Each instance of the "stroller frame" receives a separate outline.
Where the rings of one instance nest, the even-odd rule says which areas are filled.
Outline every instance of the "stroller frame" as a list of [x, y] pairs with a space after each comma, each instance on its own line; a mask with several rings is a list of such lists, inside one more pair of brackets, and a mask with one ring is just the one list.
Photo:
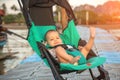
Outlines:
[[[75, 70], [71, 71], [65, 71], [67, 70], [63, 71], [60, 71], [59, 68], [59, 63], [51, 56], [49, 52], [46, 48], [45, 45], [41, 44], [43, 43], [37, 42], [36, 42], [41, 53], [41, 56], [43, 59], [46, 58], [50, 66], [52, 72], [55, 79], [56, 80], [65, 80], [60, 74], [70, 73], [71, 72], [75, 72], [75, 71]], [[27, 27], [29, 30], [31, 26], [33, 24], [31, 23], [32, 21], [31, 17], [29, 13], [28, 4], [29, 0], [18, 0], [20, 7], [23, 13], [23, 15], [25, 19], [27, 26]], [[89, 71], [93, 80], [99, 80], [103, 79], [106, 80], [110, 80], [108, 72], [105, 70], [100, 66], [97, 67], [99, 72], [100, 72], [100, 75], [97, 77], [94, 76], [93, 73], [91, 69], [89, 69]], [[57, 3], [56, 2], [56, 1], [60, 2], [58, 1], [64, 1], [67, 6], [63, 6], [66, 10], [68, 15], [69, 15], [71, 16], [69, 16], [69, 17], [74, 19], [75, 20], [76, 20], [74, 15], [73, 14], [72, 10], [70, 7], [70, 6], [67, 2], [66, 0], [52, 0], [50, 1], [53, 1], [55, 5], [56, 4], [59, 4]], [[88, 54], [88, 58], [92, 57], [92, 56], [96, 56], [96, 54], [91, 50], [89, 54], [90, 54], [89, 56]], [[84, 40], [80, 40], [79, 42], [79, 46], [80, 45], [84, 46], [86, 43]], [[84, 71], [85, 70], [79, 70], [81, 71], [76, 71], [77, 73], [80, 73]], [[49, 2], [50, 0], [49, 0], [45, 0], [48, 1]], [[91, 57], [91, 52], [92, 54], [92, 55]], [[44, 1], [46, 1], [44, 0], [42, 0]], [[72, 15], [70, 15], [70, 14], [72, 14]], [[82, 43], [84, 44], [81, 44]]]

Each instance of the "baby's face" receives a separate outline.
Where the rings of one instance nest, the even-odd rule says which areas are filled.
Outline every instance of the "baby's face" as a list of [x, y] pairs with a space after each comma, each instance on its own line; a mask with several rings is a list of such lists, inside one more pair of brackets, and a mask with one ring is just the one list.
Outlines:
[[57, 45], [62, 44], [62, 41], [60, 37], [59, 36], [58, 32], [52, 31], [53, 32], [49, 32], [46, 36], [46, 39], [48, 44], [53, 47]]

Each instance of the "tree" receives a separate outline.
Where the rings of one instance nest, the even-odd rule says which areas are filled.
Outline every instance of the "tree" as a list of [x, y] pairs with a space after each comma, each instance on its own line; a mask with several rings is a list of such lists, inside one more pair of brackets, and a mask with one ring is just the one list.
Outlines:
[[12, 10], [17, 11], [19, 10], [17, 8], [14, 4], [11, 8]]
[[5, 13], [7, 12], [7, 8], [5, 2], [4, 4], [3, 2], [2, 7]]
[[88, 23], [91, 24], [96, 24], [97, 23], [98, 15], [96, 14], [92, 11], [85, 10], [80, 10], [82, 11], [76, 11], [75, 13], [77, 17], [79, 23], [82, 24], [86, 24], [86, 11], [90, 14], [88, 14], [89, 18]]

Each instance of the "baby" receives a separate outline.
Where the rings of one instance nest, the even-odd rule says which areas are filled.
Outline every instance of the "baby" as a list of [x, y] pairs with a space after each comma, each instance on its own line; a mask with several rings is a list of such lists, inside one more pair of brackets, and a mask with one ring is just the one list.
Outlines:
[[[59, 46], [54, 49], [59, 62], [68, 63], [74, 64], [76, 62], [80, 59], [80, 56], [74, 57], [66, 53], [65, 49], [63, 47]], [[61, 38], [59, 37], [59, 33], [58, 32], [54, 30], [51, 30], [47, 32], [46, 36], [46, 40], [48, 44], [52, 47], [62, 44], [63, 44]]]
[[[65, 49], [61, 46], [58, 46], [57, 45], [63, 44], [63, 43], [60, 37], [58, 32], [54, 30], [51, 30], [46, 33], [46, 38], [47, 44], [48, 44], [52, 47], [54, 47], [54, 50], [57, 58], [59, 62], [63, 63], [67, 63], [76, 64], [81, 57], [79, 56], [73, 57], [73, 56], [68, 54]], [[94, 41], [95, 33], [95, 28], [94, 27], [90, 27], [90, 38], [87, 44], [86, 43], [86, 47], [85, 45], [81, 50], [81, 48], [79, 45], [78, 48], [85, 58], [86, 58], [87, 55], [89, 51], [92, 47]], [[57, 46], [56, 48], [55, 45], [56, 46]]]

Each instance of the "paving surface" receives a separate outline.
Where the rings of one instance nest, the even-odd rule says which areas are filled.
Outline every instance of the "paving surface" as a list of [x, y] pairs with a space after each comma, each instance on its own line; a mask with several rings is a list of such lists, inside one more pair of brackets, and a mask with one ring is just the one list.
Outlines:
[[[96, 35], [95, 44], [93, 48], [93, 49], [97, 54], [99, 56], [103, 56], [107, 58], [107, 60], [103, 67], [105, 67], [103, 68], [109, 72], [110, 80], [120, 80], [120, 44], [119, 44], [120, 42], [118, 39], [106, 31], [105, 30], [97, 29], [96, 32], [97, 32]], [[3, 75], [0, 75], [0, 80], [54, 80], [54, 78], [49, 67], [47, 67], [44, 63], [38, 56], [34, 55], [34, 57], [29, 57], [21, 62], [18, 62], [17, 65], [13, 68], [7, 71], [7, 73]], [[75, 72], [68, 74], [62, 75], [64, 78], [68, 78], [68, 80], [92, 80], [90, 74], [88, 70], [85, 71], [80, 74], [76, 74]], [[79, 27], [78, 30], [81, 35], [82, 39], [85, 39], [87, 41], [89, 38], [89, 32], [87, 28]], [[91, 70], [93, 70], [95, 75], [99, 74], [96, 69], [95, 67], [94, 69]], [[37, 60], [33, 59], [33, 58], [37, 57]], [[19, 60], [18, 58], [16, 61]], [[7, 62], [6, 64], [8, 64]], [[11, 62], [10, 64], [12, 64]]]
[[[30, 62], [32, 63], [28, 63], [20, 65], [19, 65], [15, 68], [9, 71], [8, 72], [7, 74], [3, 75], [0, 76], [0, 80], [54, 80], [53, 76], [50, 69], [48, 68], [50, 67], [45, 66], [44, 63], [40, 62]], [[108, 71], [109, 72], [110, 80], [120, 80], [120, 72], [119, 74], [120, 70], [120, 64], [104, 64], [104, 69]], [[68, 74], [64, 75], [61, 75], [65, 78], [68, 78], [68, 80], [92, 80], [90, 74], [88, 70], [85, 71], [80, 74], [77, 74], [73, 72], [73, 73]], [[91, 69], [95, 72], [93, 73], [96, 74], [99, 72], [96, 72], [96, 69]]]
[[[6, 57], [6, 59], [0, 60], [0, 66], [1, 64], [0, 69], [0, 74], [3, 74], [7, 72], [17, 66], [23, 59], [32, 54], [33, 54], [33, 50], [32, 49], [29, 45], [27, 41], [16, 36], [12, 35], [9, 35], [8, 33], [8, 38], [7, 43], [4, 47], [0, 52], [2, 53], [0, 54], [7, 54], [5, 53], [9, 54], [13, 54], [12, 56]], [[14, 31], [13, 32], [18, 34], [24, 37], [28, 36], [25, 34], [27, 34], [27, 30], [16, 30], [10, 29], [10, 31]], [[12, 53], [16, 53], [14, 54]]]

